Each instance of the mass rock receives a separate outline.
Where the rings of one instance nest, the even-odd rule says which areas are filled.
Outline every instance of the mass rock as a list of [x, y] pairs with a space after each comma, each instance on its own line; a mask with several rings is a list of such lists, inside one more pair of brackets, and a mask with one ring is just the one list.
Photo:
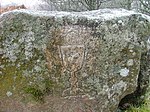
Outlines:
[[[140, 87], [144, 87], [145, 82], [149, 81], [147, 77], [149, 77], [148, 70], [144, 68], [149, 66], [146, 60], [148, 59], [149, 41], [148, 39], [150, 35], [150, 19], [148, 16], [122, 9], [104, 9], [102, 10], [98, 10], [83, 12], [51, 12], [41, 11], [37, 12], [28, 10], [17, 10], [5, 13], [0, 16], [0, 93], [0, 111], [6, 111], [9, 107], [13, 112], [25, 110], [23, 111], [39, 112], [43, 111], [50, 112], [115, 112], [121, 99], [127, 95], [133, 93], [136, 89], [138, 85], [138, 80], [139, 74], [142, 74], [142, 79]], [[33, 103], [32, 100], [43, 103], [41, 104]], [[12, 103], [18, 105], [17, 107], [13, 106]]]

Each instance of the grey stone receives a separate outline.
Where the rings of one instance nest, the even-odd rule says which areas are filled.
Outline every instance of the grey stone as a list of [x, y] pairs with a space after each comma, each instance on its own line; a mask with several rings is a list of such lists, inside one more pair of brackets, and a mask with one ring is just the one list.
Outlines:
[[[0, 17], [0, 40], [1, 44], [0, 53], [0, 68], [1, 72], [0, 77], [0, 89], [1, 91], [0, 98], [7, 98], [7, 92], [11, 91], [11, 96], [22, 98], [27, 98], [29, 93], [34, 96], [35, 99], [40, 99], [47, 95], [51, 100], [45, 99], [50, 105], [44, 107], [47, 112], [78, 112], [82, 111], [89, 112], [115, 112], [121, 99], [125, 96], [135, 91], [137, 87], [140, 70], [143, 78], [141, 86], [145, 84], [145, 78], [149, 77], [148, 70], [143, 68], [150, 66], [147, 62], [147, 56], [142, 58], [143, 54], [148, 54], [148, 38], [150, 34], [150, 17], [137, 13], [120, 9], [105, 9], [103, 10], [99, 10], [83, 12], [37, 12], [26, 10], [18, 10], [2, 14]], [[36, 110], [30, 108], [31, 112]], [[44, 111], [42, 108], [37, 111]]]

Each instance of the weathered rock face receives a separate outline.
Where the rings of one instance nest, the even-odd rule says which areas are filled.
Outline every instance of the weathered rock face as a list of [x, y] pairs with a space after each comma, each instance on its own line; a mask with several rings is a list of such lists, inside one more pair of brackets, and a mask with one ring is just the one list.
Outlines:
[[[141, 55], [148, 51], [147, 43], [148, 37], [150, 34], [150, 20], [145, 16], [124, 10], [114, 10], [102, 10], [87, 12], [76, 13], [58, 12], [35, 12], [24, 10], [6, 13], [0, 16], [0, 40], [1, 44], [0, 51], [0, 88], [1, 92], [0, 97], [1, 101], [9, 100], [10, 98], [15, 99], [25, 99], [26, 105], [31, 102], [30, 95], [36, 100], [40, 100], [48, 102], [49, 105], [44, 107], [45, 111], [52, 112], [111, 112], [115, 111], [121, 99], [128, 94], [132, 93], [136, 90], [140, 66]], [[1, 102], [0, 107], [1, 105], [2, 111], [6, 109]], [[42, 99], [47, 95], [51, 100]], [[43, 109], [44, 108], [38, 108], [37, 112]], [[30, 107], [31, 111], [35, 111], [35, 109]], [[28, 109], [29, 105], [25, 108]]]

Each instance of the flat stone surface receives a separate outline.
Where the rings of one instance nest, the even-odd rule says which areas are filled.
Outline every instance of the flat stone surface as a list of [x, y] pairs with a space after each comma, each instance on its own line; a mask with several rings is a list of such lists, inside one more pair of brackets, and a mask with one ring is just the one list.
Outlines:
[[[83, 12], [38, 12], [26, 10], [18, 10], [5, 13], [0, 16], [0, 40], [1, 44], [0, 51], [0, 88], [1, 92], [0, 97], [0, 111], [7, 111], [7, 109], [13, 107], [12, 112], [20, 111], [42, 112], [40, 111], [57, 112], [115, 112], [120, 101], [123, 97], [135, 91], [137, 86], [140, 67], [141, 55], [148, 51], [147, 41], [150, 34], [150, 21], [149, 17], [138, 13], [121, 9], [105, 9], [103, 10], [99, 10]], [[45, 104], [32, 103], [34, 102], [31, 100], [40, 100], [44, 97]], [[11, 105], [13, 101], [20, 106], [16, 107]], [[8, 102], [8, 105], [4, 105]]]

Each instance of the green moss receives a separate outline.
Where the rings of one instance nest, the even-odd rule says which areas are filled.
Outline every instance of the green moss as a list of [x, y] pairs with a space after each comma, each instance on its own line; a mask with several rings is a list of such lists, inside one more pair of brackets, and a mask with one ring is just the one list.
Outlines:
[[[0, 57], [0, 60], [1, 64], [5, 67], [1, 69], [2, 73], [2, 75], [0, 77], [0, 89], [1, 91], [0, 98], [6, 97], [6, 95], [7, 91], [11, 91], [13, 94], [14, 95], [19, 96], [21, 95], [23, 91], [22, 91], [24, 87], [25, 87], [30, 84], [28, 83], [30, 82], [34, 82], [35, 78], [39, 77], [41, 76], [37, 75], [39, 73], [34, 73], [34, 72], [30, 74], [28, 74], [28, 76], [23, 75], [25, 70], [31, 71], [33, 68], [35, 64], [34, 62], [39, 58], [35, 57], [32, 57], [34, 58], [29, 61], [26, 61], [23, 63], [19, 64], [20, 63], [21, 61], [22, 63], [21, 58], [17, 60], [15, 61], [17, 62], [8, 62], [9, 60], [5, 58]], [[43, 72], [43, 75], [41, 77], [44, 77], [45, 74]], [[18, 63], [20, 66], [18, 67], [17, 68]], [[41, 74], [40, 72], [39, 74]]]
[[37, 84], [30, 86], [25, 87], [24, 90], [25, 93], [31, 95], [32, 99], [34, 99], [36, 101], [40, 102], [44, 102], [44, 96], [49, 95], [53, 95], [53, 96], [58, 94], [55, 94], [55, 90], [56, 92], [58, 88], [59, 89], [61, 86], [55, 82], [49, 79], [44, 79], [44, 80], [39, 83], [41, 84]]
[[8, 61], [4, 59], [2, 60], [1, 58], [1, 63], [3, 63], [2, 65], [6, 66], [4, 67], [5, 68], [0, 71], [2, 71], [2, 75], [0, 77], [0, 89], [1, 91], [0, 98], [3, 97], [5, 97], [7, 92], [8, 91], [12, 91], [14, 95], [15, 94], [20, 94], [21, 91], [20, 91], [22, 87], [23, 87], [26, 82], [26, 80], [22, 75], [22, 73], [20, 69], [18, 72], [18, 68], [14, 65], [14, 66], [9, 65], [11, 64], [5, 61]]
[[25, 93], [32, 95], [32, 98], [36, 101], [44, 102], [44, 92], [39, 89], [35, 87], [27, 87], [24, 89]]
[[55, 86], [57, 84], [52, 81], [53, 80], [46, 79], [42, 82], [45, 84], [44, 92], [48, 94], [49, 92], [50, 94], [52, 90]]
[[[0, 77], [0, 88], [1, 92], [0, 97], [1, 98], [7, 97], [6, 93], [10, 90], [13, 94], [13, 96], [21, 96], [21, 97], [27, 94], [30, 94], [33, 98], [34, 100], [38, 101], [42, 101], [44, 100], [44, 96], [48, 94], [55, 95], [53, 94], [57, 95], [60, 94], [63, 86], [62, 85], [60, 79], [62, 69], [61, 60], [56, 60], [59, 59], [59, 52], [58, 45], [61, 45], [62, 40], [60, 37], [60, 33], [62, 33], [58, 30], [52, 32], [53, 34], [52, 33], [53, 37], [55, 34], [56, 39], [54, 38], [51, 39], [49, 45], [50, 43], [50, 47], [47, 48], [47, 52], [45, 52], [45, 55], [41, 50], [37, 49], [33, 49], [32, 54], [33, 52], [33, 56], [30, 60], [26, 60], [25, 57], [24, 52], [24, 44], [20, 45], [20, 51], [16, 61], [14, 62], [9, 62], [10, 60], [6, 58], [2, 58], [1, 54], [0, 57], [0, 64], [5, 66], [1, 69], [0, 67], [1, 72], [2, 70], [2, 74]], [[44, 63], [46, 60], [49, 63], [53, 62], [52, 63], [52, 68]], [[58, 80], [59, 83], [50, 79], [52, 77], [57, 77], [59, 81]], [[33, 67], [37, 66], [41, 68], [41, 70], [40, 71], [36, 71]], [[4, 35], [3, 34], [0, 38], [1, 41], [5, 40], [6, 36]], [[24, 75], [24, 71], [28, 71], [26, 72], [30, 74], [28, 74]], [[17, 44], [19, 36], [15, 41], [16, 41]], [[5, 33], [6, 35], [8, 31], [6, 29]], [[37, 60], [40, 60], [38, 63]], [[16, 29], [12, 29], [10, 30], [14, 30]], [[16, 66], [20, 65], [19, 66], [19, 67]]]

